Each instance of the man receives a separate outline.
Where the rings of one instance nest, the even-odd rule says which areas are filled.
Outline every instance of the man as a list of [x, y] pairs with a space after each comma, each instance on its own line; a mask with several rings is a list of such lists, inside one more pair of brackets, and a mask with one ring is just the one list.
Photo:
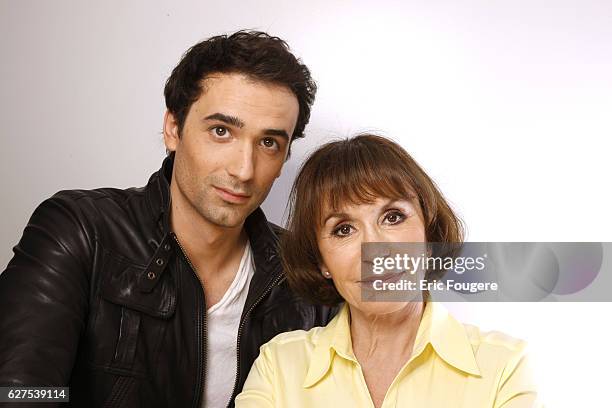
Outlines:
[[260, 208], [288, 155], [291, 142], [303, 136], [316, 88], [307, 68], [290, 53], [284, 40], [259, 32], [238, 32], [228, 36], [217, 36], [196, 45], [186, 53], [165, 84], [166, 111], [163, 130], [168, 156], [144, 188], [59, 192], [36, 208], [0, 281], [0, 386], [69, 386], [72, 406], [231, 407], [262, 344], [281, 332], [327, 324], [334, 310], [304, 303], [288, 290], [277, 251], [278, 228], [268, 223]]

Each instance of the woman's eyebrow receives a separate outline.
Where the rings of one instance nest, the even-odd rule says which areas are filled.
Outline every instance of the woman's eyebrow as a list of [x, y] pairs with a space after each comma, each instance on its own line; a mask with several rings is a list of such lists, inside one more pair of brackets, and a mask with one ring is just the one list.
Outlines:
[[413, 200], [417, 198], [416, 194], [409, 192], [409, 196], [405, 198], [389, 199], [384, 205], [384, 207], [387, 207], [396, 204], [400, 202], [405, 201], [412, 203]]
[[329, 219], [334, 218], [341, 218], [341, 219], [345, 218], [349, 218], [348, 214], [344, 213], [332, 213], [328, 215], [327, 216], [324, 220], [323, 223], [325, 225]]
[[393, 199], [389, 199], [382, 203], [379, 208], [380, 211], [385, 211], [389, 209], [389, 207], [391, 207], [403, 201], [409, 201], [409, 199], [397, 198], [398, 199], [391, 198]]

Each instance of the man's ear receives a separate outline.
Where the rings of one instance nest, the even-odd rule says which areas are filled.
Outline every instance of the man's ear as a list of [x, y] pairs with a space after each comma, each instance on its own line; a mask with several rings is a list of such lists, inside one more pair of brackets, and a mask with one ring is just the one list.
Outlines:
[[284, 163], [280, 168], [275, 176], [275, 179], [277, 179], [281, 176], [282, 172], [282, 168], [284, 167]]
[[284, 162], [286, 163], [290, 158], [291, 156], [291, 150], [293, 138], [293, 136], [291, 136], [289, 142], [289, 144], [286, 155], [285, 156]]
[[179, 126], [174, 115], [170, 111], [166, 110], [164, 117], [163, 131], [166, 150], [170, 152], [174, 152], [180, 142]]
[[[291, 153], [291, 145], [290, 143], [285, 156], [283, 163], [275, 177], [275, 178], [279, 178], [281, 176], [283, 167], [285, 166], [290, 157]], [[291, 139], [290, 137], [290, 142], [291, 144]]]

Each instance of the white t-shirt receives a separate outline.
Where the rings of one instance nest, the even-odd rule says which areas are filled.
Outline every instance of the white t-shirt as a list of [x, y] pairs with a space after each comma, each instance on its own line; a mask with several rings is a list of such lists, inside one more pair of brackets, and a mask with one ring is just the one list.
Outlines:
[[241, 316], [246, 300], [251, 279], [254, 273], [254, 266], [250, 244], [247, 242], [236, 276], [221, 300], [207, 310], [206, 372], [202, 403], [202, 408], [226, 408], [229, 402], [236, 378], [237, 362], [237, 335]]

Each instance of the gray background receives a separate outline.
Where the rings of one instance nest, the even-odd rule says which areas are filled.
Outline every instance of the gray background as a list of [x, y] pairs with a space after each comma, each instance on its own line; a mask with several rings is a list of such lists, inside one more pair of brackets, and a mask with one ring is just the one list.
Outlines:
[[[135, 1], [0, 0], [0, 71], [1, 199], [0, 271], [5, 266], [31, 212], [40, 201], [61, 189], [142, 186], [165, 157], [161, 133], [164, 81], [185, 50], [200, 39], [241, 28], [261, 29], [282, 36], [310, 67], [320, 86], [306, 140], [294, 145], [294, 154], [264, 205], [268, 218], [281, 223], [289, 186], [304, 155], [327, 138], [373, 129], [399, 141], [427, 170], [468, 225], [468, 239], [475, 241], [609, 241], [612, 228], [609, 145], [612, 128], [612, 6], [611, 0], [427, 1]], [[478, 309], [454, 308], [459, 317], [529, 339], [541, 360], [550, 406], [596, 405], [608, 384], [596, 385], [602, 359], [609, 359], [610, 329], [601, 327], [599, 316], [610, 316], [610, 304], [514, 306], [507, 304]], [[559, 368], [559, 358], [586, 339], [580, 333], [593, 333], [589, 341], [590, 354]], [[594, 375], [562, 376], [572, 370]], [[590, 389], [588, 395], [574, 390]]]

